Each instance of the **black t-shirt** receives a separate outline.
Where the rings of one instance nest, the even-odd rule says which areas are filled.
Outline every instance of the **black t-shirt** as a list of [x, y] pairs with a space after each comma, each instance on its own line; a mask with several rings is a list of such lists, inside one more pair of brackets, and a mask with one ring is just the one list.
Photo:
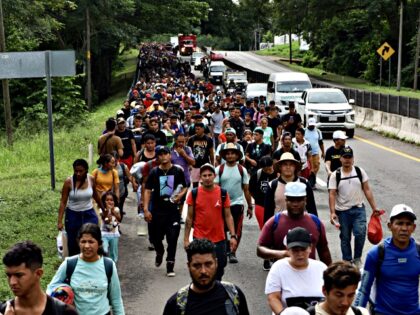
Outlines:
[[[275, 151], [273, 154], [273, 159], [280, 160], [282, 154], [286, 152], [284, 150], [283, 148], [279, 148], [281, 149]], [[294, 157], [297, 161], [301, 162], [301, 159], [299, 153], [292, 148], [290, 151], [286, 151], [292, 153]]]
[[178, 204], [171, 203], [169, 199], [178, 186], [186, 187], [185, 175], [183, 171], [180, 167], [173, 165], [168, 171], [164, 171], [158, 167], [153, 168], [148, 176], [145, 188], [152, 191], [152, 211], [164, 214], [173, 212], [174, 211], [178, 211]]
[[195, 163], [194, 168], [199, 168], [203, 165], [207, 163], [210, 163], [210, 151], [213, 147], [213, 140], [209, 137], [205, 135], [202, 136], [204, 137], [198, 137], [197, 135], [193, 135], [188, 141], [188, 145], [192, 150], [193, 156], [194, 154]]
[[293, 123], [285, 127], [284, 126], [284, 130], [290, 132], [292, 135], [293, 138], [295, 136], [295, 132], [298, 126], [298, 123], [301, 123], [302, 121], [300, 114], [296, 113], [292, 114], [288, 113], [283, 116], [282, 117], [282, 123], [288, 122], [292, 116], [293, 118]]
[[278, 135], [278, 134], [277, 130], [278, 126], [282, 125], [282, 120], [278, 117], [271, 118], [269, 115], [267, 118], [268, 122], [268, 126], [272, 128], [273, 132], [273, 136], [275, 140], [277, 139]]
[[256, 127], [257, 126], [255, 121], [251, 120], [248, 124], [245, 120], [244, 123], [244, 129], [248, 129], [252, 131], [254, 131], [254, 130]]
[[167, 139], [165, 134], [163, 131], [159, 130], [155, 132], [148, 130], [143, 135], [143, 140], [146, 134], [151, 134], [155, 137], [156, 141], [156, 145], [161, 145], [166, 146], [167, 144]]
[[[47, 295], [47, 301], [46, 306], [42, 315], [78, 315], [78, 313], [75, 309], [75, 308], [69, 305], [65, 304], [63, 312], [55, 311], [56, 306], [54, 306], [54, 303], [59, 304], [64, 304], [63, 302], [56, 300], [57, 301], [52, 300], [55, 299]], [[4, 303], [0, 303], [0, 313], [4, 315], [6, 308], [6, 302]], [[14, 300], [12, 300], [12, 303], [14, 303]]]
[[[199, 294], [189, 289], [188, 298], [185, 313], [187, 315], [227, 315], [225, 308], [225, 302], [230, 299], [221, 282], [216, 281], [215, 286], [209, 291], [205, 293]], [[180, 312], [177, 306], [177, 293], [175, 293], [166, 303], [163, 315], [179, 315]], [[239, 315], [245, 315], [249, 314], [246, 299], [242, 291], [237, 287], [239, 298]]]
[[251, 176], [249, 184], [249, 189], [252, 195], [255, 200], [255, 204], [257, 205], [264, 206], [265, 198], [269, 186], [269, 182], [273, 180], [277, 177], [276, 172], [271, 173], [273, 174], [268, 174], [263, 171], [262, 170], [261, 175], [259, 179], [258, 178], [258, 171]]
[[133, 155], [131, 140], [134, 139], [133, 131], [126, 129], [122, 132], [121, 132], [117, 130], [115, 131], [115, 135], [121, 138], [124, 147], [123, 150], [123, 157], [121, 158], [125, 159], [129, 157], [131, 155]]
[[267, 144], [263, 143], [259, 144], [259, 145], [254, 142], [249, 145], [248, 146], [246, 152], [249, 156], [249, 157], [257, 162], [257, 167], [252, 167], [247, 161], [247, 167], [249, 166], [250, 170], [252, 175], [253, 171], [261, 167], [259, 165], [261, 157], [263, 157], [271, 154], [271, 146]]
[[330, 168], [333, 173], [336, 169], [337, 169], [342, 166], [340, 159], [341, 157], [341, 152], [342, 148], [336, 149], [333, 145], [326, 150], [325, 157], [325, 161], [331, 161], [331, 166]]
[[237, 119], [232, 117], [228, 119], [230, 120], [229, 121], [231, 128], [235, 129], [237, 138], [240, 139], [242, 139], [245, 126], [243, 120], [240, 118]]

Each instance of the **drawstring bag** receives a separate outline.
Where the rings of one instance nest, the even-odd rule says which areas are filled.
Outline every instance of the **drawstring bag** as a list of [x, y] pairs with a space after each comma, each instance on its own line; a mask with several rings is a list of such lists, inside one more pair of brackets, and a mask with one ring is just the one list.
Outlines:
[[374, 245], [378, 244], [382, 240], [383, 236], [383, 233], [381, 221], [381, 216], [386, 212], [383, 210], [378, 210], [379, 214], [374, 212], [371, 216], [368, 225], [368, 241]]

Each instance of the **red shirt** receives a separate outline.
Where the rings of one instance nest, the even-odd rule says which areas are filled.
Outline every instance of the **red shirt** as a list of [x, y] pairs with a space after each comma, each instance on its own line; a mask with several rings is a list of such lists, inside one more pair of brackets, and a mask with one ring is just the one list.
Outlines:
[[[206, 238], [215, 243], [225, 240], [224, 219], [224, 213], [223, 209], [230, 207], [230, 199], [228, 193], [225, 202], [222, 208], [221, 188], [216, 184], [212, 190], [206, 190], [201, 186], [198, 187], [195, 208], [195, 214], [193, 220], [194, 229], [193, 236], [195, 238]], [[190, 192], [187, 197], [187, 203], [190, 207], [193, 205], [192, 192]]]

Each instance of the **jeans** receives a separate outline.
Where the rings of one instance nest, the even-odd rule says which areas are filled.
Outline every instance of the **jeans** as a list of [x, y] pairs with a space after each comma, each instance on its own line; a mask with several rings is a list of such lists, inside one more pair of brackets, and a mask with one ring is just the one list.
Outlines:
[[66, 207], [65, 218], [65, 229], [67, 234], [69, 257], [80, 253], [80, 249], [77, 240], [77, 235], [79, 230], [83, 224], [87, 223], [91, 223], [98, 224], [98, 218], [93, 208], [89, 210], [83, 211], [73, 211]]
[[117, 237], [110, 238], [104, 237], [102, 238], [103, 244], [103, 249], [105, 253], [107, 253], [110, 258], [116, 263], [117, 263], [118, 259], [118, 246], [119, 238]]
[[354, 206], [348, 210], [342, 211], [336, 211], [339, 220], [340, 226], [340, 237], [341, 243], [342, 259], [348, 261], [352, 261], [351, 236], [352, 231], [354, 235], [354, 259], [360, 259], [362, 255], [364, 245], [366, 237], [366, 227], [367, 223], [365, 207], [364, 204], [362, 207]]
[[178, 211], [174, 211], [174, 213], [163, 214], [157, 213], [154, 210], [152, 220], [150, 226], [152, 242], [154, 246], [157, 255], [163, 255], [165, 251], [164, 249], [163, 240], [166, 235], [167, 247], [167, 256], [166, 261], [175, 262], [175, 258], [177, 246], [178, 239], [180, 231], [180, 215]]

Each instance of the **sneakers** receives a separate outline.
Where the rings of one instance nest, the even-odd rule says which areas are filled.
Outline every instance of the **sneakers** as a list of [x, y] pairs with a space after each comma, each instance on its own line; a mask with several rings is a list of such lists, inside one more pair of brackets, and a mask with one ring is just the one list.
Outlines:
[[265, 271], [269, 271], [271, 268], [271, 261], [269, 260], [264, 260], [263, 265], [263, 270]]
[[352, 262], [355, 267], [360, 270], [363, 266], [362, 262], [360, 258], [357, 258], [352, 261], [354, 262]]
[[230, 253], [228, 257], [229, 263], [233, 264], [238, 263], [238, 259], [236, 257], [234, 253]]
[[175, 275], [174, 268], [175, 262], [168, 261], [166, 266], [167, 270], [167, 277], [175, 277], [176, 273]]
[[161, 263], [162, 265], [163, 259], [163, 255], [161, 254], [156, 254], [155, 261], [155, 265], [156, 267], [160, 267]]

